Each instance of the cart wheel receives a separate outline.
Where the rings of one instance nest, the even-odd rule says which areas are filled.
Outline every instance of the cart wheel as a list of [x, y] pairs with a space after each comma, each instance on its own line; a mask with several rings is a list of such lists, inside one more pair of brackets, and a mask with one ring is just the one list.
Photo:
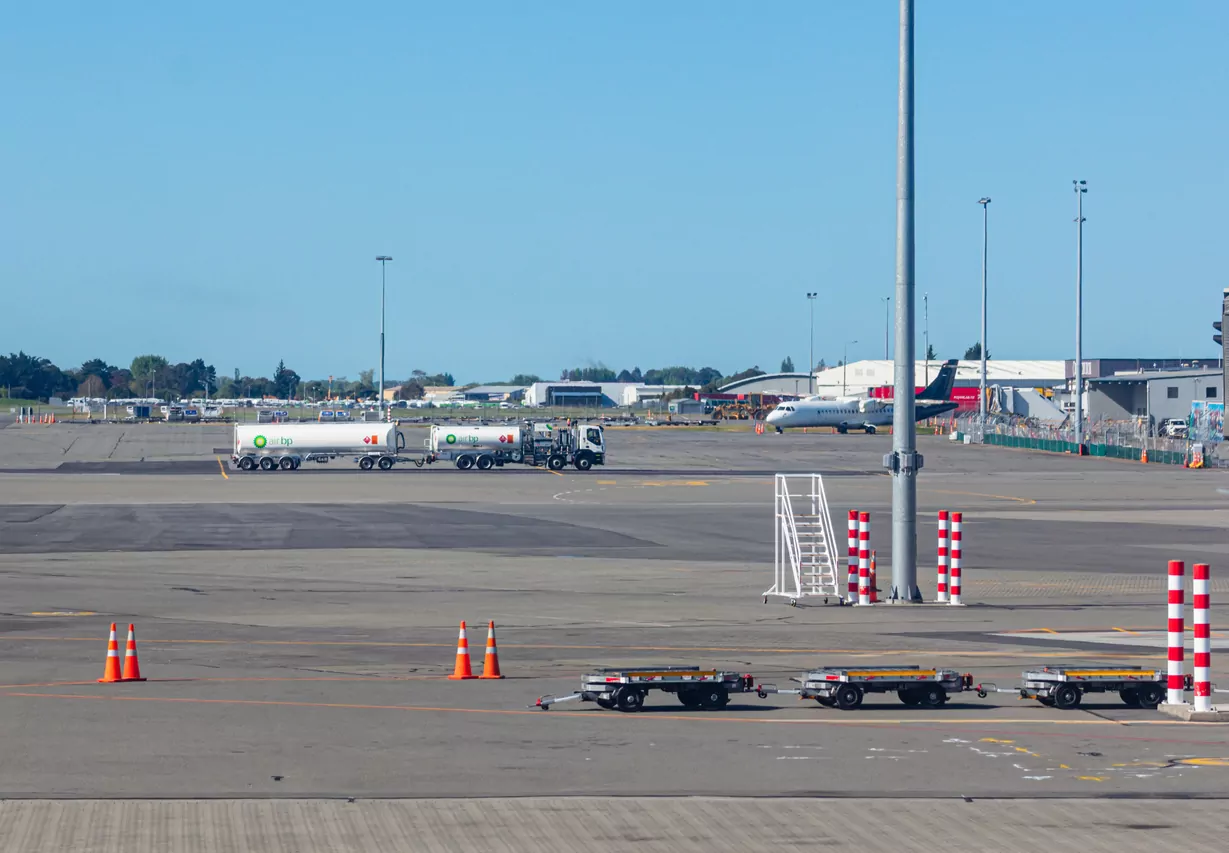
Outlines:
[[721, 708], [729, 703], [729, 693], [723, 688], [715, 687], [701, 691], [697, 691], [699, 698], [701, 707], [708, 709], [716, 709]]
[[614, 709], [616, 705], [614, 700], [599, 697], [595, 701], [599, 706], [605, 709]]
[[693, 689], [679, 690], [676, 696], [682, 704], [688, 708], [696, 708], [700, 706], [702, 701], [702, 696], [698, 690]]
[[1064, 684], [1057, 688], [1054, 694], [1054, 706], [1064, 710], [1073, 709], [1079, 706], [1081, 699], [1081, 693], [1078, 687], [1068, 684]]
[[1055, 703], [1054, 699], [1050, 697], [1044, 697], [1038, 696], [1037, 700], [1042, 704], [1049, 707], [1053, 707]]
[[897, 691], [899, 699], [907, 706], [916, 706], [920, 704], [921, 699], [917, 692], [912, 688], [902, 688]]
[[1140, 707], [1140, 699], [1138, 690], [1135, 688], [1124, 688], [1119, 691], [1119, 695], [1122, 701], [1129, 707]]
[[840, 686], [835, 695], [835, 703], [838, 708], [842, 710], [851, 710], [856, 708], [862, 703], [863, 695], [861, 688], [856, 685], [848, 684]]
[[914, 688], [917, 692], [919, 704], [931, 708], [941, 707], [947, 700], [947, 693], [942, 687], [936, 686], [928, 686], [926, 687]]
[[1147, 685], [1137, 689], [1138, 700], [1140, 707], [1151, 710], [1157, 708], [1164, 698], [1164, 693], [1159, 685]]
[[827, 707], [833, 707], [836, 705], [836, 701], [833, 697], [816, 696], [815, 699], [819, 705]]
[[790, 598], [789, 602], [789, 606], [794, 607], [798, 606], [797, 605], [797, 599], [795, 598]]
[[642, 709], [644, 697], [642, 693], [636, 690], [630, 690], [622, 689], [616, 693], [615, 698], [618, 710], [625, 712], [633, 712]]

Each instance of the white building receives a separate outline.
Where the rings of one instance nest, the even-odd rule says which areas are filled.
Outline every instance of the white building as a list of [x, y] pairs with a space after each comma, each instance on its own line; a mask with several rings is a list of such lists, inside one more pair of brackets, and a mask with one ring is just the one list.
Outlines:
[[[862, 396], [867, 394], [869, 389], [894, 384], [894, 362], [890, 360], [861, 360], [815, 373], [816, 394], [827, 396]], [[1016, 387], [1057, 387], [1066, 383], [1065, 362], [1061, 360], [1010, 360], [988, 359], [987, 364], [986, 384]], [[958, 361], [956, 379], [957, 387], [974, 387], [980, 384], [980, 361]], [[944, 362], [940, 360], [915, 362], [915, 384], [921, 388], [933, 380]]]

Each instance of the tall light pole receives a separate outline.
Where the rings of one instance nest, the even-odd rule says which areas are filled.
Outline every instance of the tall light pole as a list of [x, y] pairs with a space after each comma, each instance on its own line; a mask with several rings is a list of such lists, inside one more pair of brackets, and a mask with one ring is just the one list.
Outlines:
[[845, 342], [843, 349], [842, 370], [842, 396], [847, 395], [846, 377], [847, 373], [848, 355], [848, 346], [851, 344], [856, 344], [859, 342], [855, 340], [851, 341]]
[[813, 349], [814, 343], [813, 339], [814, 325], [814, 301], [817, 296], [817, 292], [807, 292], [806, 296], [808, 300], [810, 311], [810, 331], [809, 336], [810, 342], [809, 351], [808, 382], [809, 394], [814, 395], [814, 375], [815, 363], [813, 355]]
[[982, 431], [984, 435], [987, 402], [986, 397], [987, 349], [987, 279], [988, 225], [988, 205], [992, 200], [988, 197], [982, 197], [978, 202], [983, 208], [983, 237], [981, 294], [982, 298], [981, 306], [980, 367], [979, 417]]
[[924, 293], [924, 335], [925, 357], [925, 363], [924, 386], [929, 386], [929, 368], [930, 350], [928, 328], [928, 293]]
[[881, 298], [885, 305], [885, 336], [884, 340], [885, 346], [885, 360], [890, 360], [890, 348], [889, 344], [890, 338], [890, 308], [891, 296]]
[[386, 263], [394, 259], [390, 256], [383, 255], [375, 257], [381, 264], [381, 296], [380, 329], [379, 372], [379, 394], [378, 403], [380, 419], [384, 421], [385, 349], [385, 306], [386, 278], [385, 273]]
[[1077, 266], [1076, 289], [1076, 348], [1074, 372], [1075, 399], [1074, 403], [1075, 439], [1077, 455], [1082, 453], [1083, 433], [1082, 377], [1082, 225], [1085, 220], [1082, 214], [1082, 197], [1087, 191], [1087, 182], [1083, 180], [1073, 180], [1073, 188], [1077, 198]]
[[914, 271], [915, 249], [914, 206], [914, 93], [913, 50], [914, 0], [900, 0], [897, 163], [896, 296], [896, 340], [894, 388], [892, 452], [883, 458], [892, 479], [892, 586], [888, 600], [894, 602], [921, 602], [921, 594], [917, 584], [916, 494], [918, 473], [923, 461], [916, 451], [915, 396], [915, 290]]

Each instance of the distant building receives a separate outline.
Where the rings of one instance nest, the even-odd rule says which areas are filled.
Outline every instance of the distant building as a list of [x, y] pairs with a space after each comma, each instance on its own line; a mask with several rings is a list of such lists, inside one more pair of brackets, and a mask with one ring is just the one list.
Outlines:
[[1087, 383], [1086, 400], [1087, 417], [1091, 420], [1126, 420], [1143, 417], [1154, 427], [1167, 419], [1186, 419], [1191, 415], [1193, 403], [1224, 403], [1224, 384], [1222, 371], [1216, 369], [1135, 372], [1089, 379]]
[[484, 402], [510, 402], [522, 400], [526, 390], [525, 386], [513, 385], [480, 385], [465, 389], [461, 392], [465, 400]]
[[720, 387], [719, 392], [727, 394], [765, 394], [777, 396], [805, 397], [819, 392], [811, 390], [811, 374], [796, 373], [783, 373], [763, 374], [736, 381]]
[[[872, 388], [894, 385], [895, 366], [892, 360], [863, 360], [817, 372], [815, 376], [816, 394], [823, 396], [868, 396]], [[1057, 360], [1021, 360], [987, 359], [986, 386], [1053, 388], [1065, 385], [1064, 362]], [[981, 380], [981, 362], [976, 360], [962, 360], [957, 363], [956, 387], [977, 387]], [[944, 362], [939, 359], [915, 362], [915, 386], [923, 387], [933, 381]]]

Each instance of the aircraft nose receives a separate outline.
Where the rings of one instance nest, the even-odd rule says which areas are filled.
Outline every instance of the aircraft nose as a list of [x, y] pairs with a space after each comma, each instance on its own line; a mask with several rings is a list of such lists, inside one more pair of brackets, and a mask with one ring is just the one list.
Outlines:
[[780, 419], [781, 414], [779, 410], [773, 409], [768, 415], [765, 422], [773, 422]]

